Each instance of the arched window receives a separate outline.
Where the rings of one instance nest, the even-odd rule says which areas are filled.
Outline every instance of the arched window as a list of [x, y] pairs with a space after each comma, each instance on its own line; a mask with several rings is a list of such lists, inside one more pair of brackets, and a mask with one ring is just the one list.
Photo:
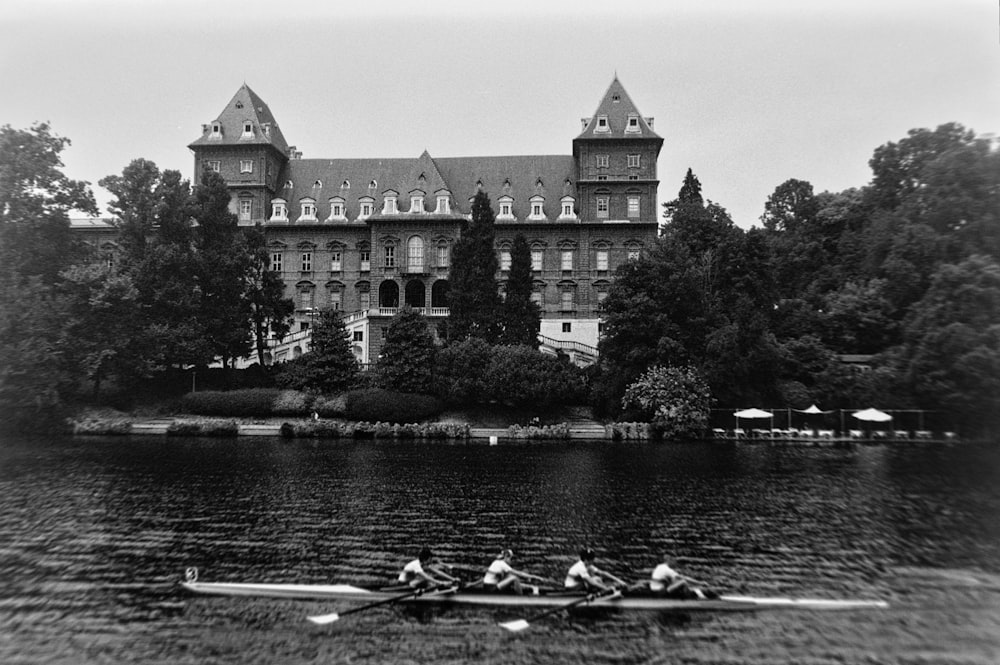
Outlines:
[[405, 292], [405, 299], [406, 305], [416, 308], [422, 308], [426, 306], [426, 289], [424, 283], [419, 279], [413, 279], [406, 283]]
[[381, 283], [379, 287], [379, 307], [390, 308], [397, 308], [399, 305], [399, 288], [395, 281], [388, 280]]

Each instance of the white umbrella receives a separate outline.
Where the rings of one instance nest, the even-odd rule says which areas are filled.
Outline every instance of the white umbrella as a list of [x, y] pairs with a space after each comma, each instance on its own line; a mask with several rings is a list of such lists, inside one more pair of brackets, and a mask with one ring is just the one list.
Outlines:
[[768, 418], [772, 419], [771, 424], [773, 430], [773, 414], [763, 410], [755, 408], [751, 408], [734, 412], [734, 416], [736, 417], [737, 428], [739, 428], [739, 418], [754, 419]]
[[814, 404], [807, 408], [803, 410], [795, 409], [796, 412], [804, 413], [809, 414], [820, 414], [829, 413], [829, 411], [824, 411], [820, 409]]
[[859, 411], [852, 414], [853, 417], [859, 420], [873, 422], [888, 422], [894, 418], [889, 414], [873, 408], [863, 410]]
[[752, 408], [735, 412], [734, 416], [738, 418], [758, 419], [759, 418], [768, 418], [772, 417], [772, 413], [756, 408]]

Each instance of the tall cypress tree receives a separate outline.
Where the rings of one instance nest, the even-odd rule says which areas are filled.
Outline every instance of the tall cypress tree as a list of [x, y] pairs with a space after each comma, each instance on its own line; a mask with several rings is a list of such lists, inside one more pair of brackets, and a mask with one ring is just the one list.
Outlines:
[[507, 283], [506, 296], [501, 309], [502, 314], [501, 319], [503, 327], [500, 337], [501, 343], [512, 345], [525, 345], [537, 349], [540, 314], [538, 305], [531, 300], [532, 290], [532, 278], [530, 248], [524, 235], [519, 233], [515, 237], [511, 250], [511, 263]]
[[449, 337], [455, 341], [477, 336], [492, 344], [498, 340], [498, 319], [500, 300], [497, 290], [496, 275], [499, 266], [494, 246], [495, 218], [488, 195], [480, 190], [473, 199], [471, 221], [463, 227], [461, 237], [454, 247], [452, 267], [450, 271], [449, 303], [450, 307], [449, 326]]

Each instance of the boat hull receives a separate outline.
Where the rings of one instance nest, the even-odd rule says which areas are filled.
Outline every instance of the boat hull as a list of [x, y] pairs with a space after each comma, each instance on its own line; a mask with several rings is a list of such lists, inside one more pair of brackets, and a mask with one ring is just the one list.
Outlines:
[[[769, 609], [832, 610], [868, 609], [889, 607], [885, 601], [873, 600], [847, 600], [768, 598], [748, 596], [724, 595], [717, 599], [705, 600], [689, 600], [635, 596], [622, 596], [610, 598], [599, 598], [577, 605], [585, 607], [659, 611], [749, 611]], [[398, 597], [400, 592], [375, 591], [344, 584], [322, 585], [239, 583], [206, 583], [194, 581], [181, 583], [184, 588], [193, 593], [213, 595], [335, 600], [373, 603]], [[580, 595], [564, 594], [526, 595], [522, 596], [462, 591], [457, 593], [429, 592], [402, 602], [417, 604], [490, 606], [511, 606], [542, 609], [561, 606], [580, 598]]]

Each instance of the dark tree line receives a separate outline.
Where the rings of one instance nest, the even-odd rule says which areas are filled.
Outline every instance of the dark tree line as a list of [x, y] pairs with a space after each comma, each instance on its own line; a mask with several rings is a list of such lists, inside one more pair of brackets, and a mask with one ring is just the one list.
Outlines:
[[[650, 366], [695, 366], [707, 381], [718, 404], [725, 406], [769, 405], [801, 407], [815, 401], [833, 408], [877, 404], [885, 408], [919, 408], [948, 411], [965, 431], [996, 431], [1000, 421], [1000, 291], [997, 287], [1000, 252], [1000, 152], [995, 144], [954, 123], [910, 132], [904, 139], [877, 147], [869, 163], [874, 174], [870, 185], [837, 193], [814, 193], [811, 183], [793, 179], [779, 185], [766, 202], [760, 228], [744, 231], [735, 227], [723, 208], [701, 197], [701, 185], [690, 170], [676, 199], [665, 204], [663, 234], [643, 259], [621, 267], [606, 303], [607, 335], [602, 344], [602, 395], [605, 408], [614, 409], [625, 388]], [[837, 360], [843, 354], [871, 354], [873, 371], [858, 373]]]
[[0, 127], [0, 352], [5, 359], [0, 374], [0, 411], [7, 420], [65, 404], [86, 386], [97, 393], [109, 383], [125, 394], [142, 379], [185, 367], [206, 365], [220, 359], [225, 366], [249, 354], [255, 341], [260, 345], [267, 330], [283, 335], [293, 304], [282, 297], [279, 280], [268, 271], [261, 234], [240, 229], [229, 207], [230, 195], [219, 174], [207, 174], [194, 188], [175, 171], [162, 172], [150, 161], [137, 158], [119, 174], [100, 181], [115, 196], [110, 206], [117, 219], [120, 254], [114, 265], [94, 247], [87, 247], [71, 229], [69, 215], [73, 210], [95, 215], [98, 211], [87, 183], [70, 180], [63, 175], [60, 154], [70, 142], [52, 134], [47, 124], [38, 124], [27, 130]]

